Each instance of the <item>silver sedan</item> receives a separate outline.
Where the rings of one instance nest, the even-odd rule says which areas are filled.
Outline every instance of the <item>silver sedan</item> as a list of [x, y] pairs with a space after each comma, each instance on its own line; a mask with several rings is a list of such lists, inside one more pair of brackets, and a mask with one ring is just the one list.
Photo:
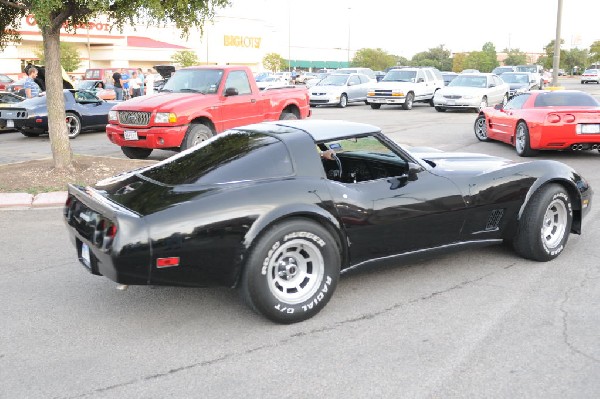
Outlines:
[[355, 102], [366, 102], [367, 94], [369, 88], [371, 84], [370, 78], [366, 75], [355, 73], [350, 74], [332, 74], [328, 76], [309, 89], [309, 98], [310, 106], [325, 105], [336, 105], [342, 108], [346, 107], [348, 103]]

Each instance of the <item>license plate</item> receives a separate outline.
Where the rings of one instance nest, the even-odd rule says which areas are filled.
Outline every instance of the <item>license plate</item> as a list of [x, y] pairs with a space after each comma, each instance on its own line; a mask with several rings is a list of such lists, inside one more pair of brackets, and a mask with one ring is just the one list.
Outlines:
[[447, 103], [447, 105], [454, 105], [456, 104], [455, 100], [448, 100]]
[[582, 124], [581, 126], [581, 130], [582, 134], [596, 134], [600, 133], [600, 124]]
[[15, 127], [14, 126], [14, 121], [12, 120], [7, 120], [6, 125], [6, 127], [11, 128]]
[[82, 243], [81, 252], [81, 258], [83, 262], [86, 267], [91, 268], [90, 250], [89, 249], [88, 245], [84, 243]]
[[138, 135], [136, 131], [131, 130], [128, 130], [124, 131], [124, 139], [127, 140], [138, 140]]

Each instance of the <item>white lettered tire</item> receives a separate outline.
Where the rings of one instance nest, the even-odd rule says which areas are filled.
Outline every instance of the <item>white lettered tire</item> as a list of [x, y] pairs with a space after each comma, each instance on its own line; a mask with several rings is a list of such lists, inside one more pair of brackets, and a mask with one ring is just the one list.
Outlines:
[[336, 288], [340, 271], [340, 252], [336, 241], [326, 228], [311, 220], [294, 218], [277, 223], [262, 235], [252, 250], [244, 269], [240, 285], [241, 294], [251, 308], [273, 321], [286, 324], [303, 321], [317, 314], [328, 302]]
[[559, 256], [564, 249], [570, 233], [573, 218], [572, 201], [565, 188], [557, 184], [549, 184], [539, 189], [532, 197], [519, 222], [517, 233], [513, 241], [513, 245], [516, 252], [525, 258], [540, 261], [549, 261]]

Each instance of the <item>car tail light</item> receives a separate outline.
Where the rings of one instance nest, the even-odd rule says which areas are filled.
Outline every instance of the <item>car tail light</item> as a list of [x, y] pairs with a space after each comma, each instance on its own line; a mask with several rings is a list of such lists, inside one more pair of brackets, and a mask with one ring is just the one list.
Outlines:
[[575, 116], [571, 114], [567, 114], [563, 116], [563, 118], [564, 122], [569, 123], [571, 123], [575, 121]]
[[101, 219], [96, 225], [92, 240], [94, 244], [101, 248], [108, 248], [112, 241], [116, 235], [117, 231], [117, 226], [108, 219]]
[[553, 123], [557, 123], [561, 121], [561, 119], [559, 115], [557, 114], [549, 114], [547, 117], [548, 122]]

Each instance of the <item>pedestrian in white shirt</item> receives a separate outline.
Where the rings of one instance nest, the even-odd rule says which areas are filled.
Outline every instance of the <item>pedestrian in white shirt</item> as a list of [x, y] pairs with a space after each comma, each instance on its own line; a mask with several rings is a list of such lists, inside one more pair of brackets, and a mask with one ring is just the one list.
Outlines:
[[150, 67], [147, 71], [145, 82], [146, 91], [146, 95], [150, 95], [154, 94], [154, 72]]

